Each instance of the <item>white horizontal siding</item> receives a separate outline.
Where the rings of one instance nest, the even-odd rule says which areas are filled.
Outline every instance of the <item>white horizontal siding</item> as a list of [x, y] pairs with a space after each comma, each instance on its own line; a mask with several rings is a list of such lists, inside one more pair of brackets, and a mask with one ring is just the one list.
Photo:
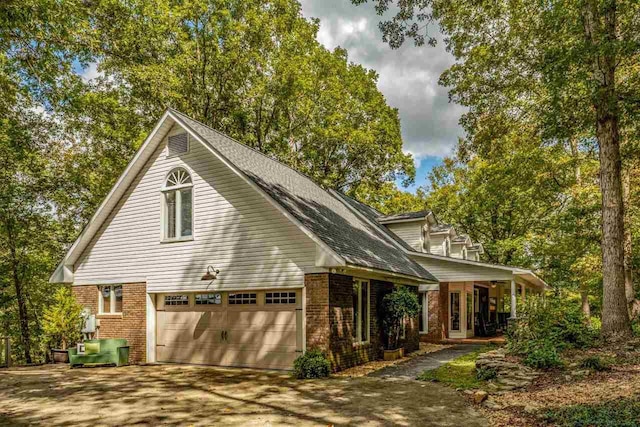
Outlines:
[[[146, 278], [148, 292], [169, 292], [185, 290], [300, 287], [304, 280], [304, 269], [315, 266], [316, 244], [295, 225], [197, 141], [191, 139], [189, 152], [179, 156], [167, 157], [165, 138], [75, 264], [74, 284], [126, 281], [132, 278]], [[178, 166], [185, 167], [191, 172], [194, 186], [194, 240], [161, 244], [161, 212], [162, 196], [160, 190], [169, 171]], [[200, 280], [209, 264], [220, 270], [218, 277], [211, 285]], [[183, 131], [178, 128], [171, 131], [169, 135]]]
[[445, 255], [445, 242], [446, 234], [440, 234], [436, 235], [430, 235], [430, 253], [437, 255]]
[[387, 224], [388, 229], [390, 230], [404, 241], [415, 250], [422, 251], [422, 226], [424, 225], [424, 221], [406, 222]]
[[488, 266], [478, 266], [459, 262], [416, 256], [411, 257], [433, 275], [441, 282], [460, 281], [475, 281], [498, 280], [511, 280], [513, 276], [511, 271], [496, 268], [492, 268]]

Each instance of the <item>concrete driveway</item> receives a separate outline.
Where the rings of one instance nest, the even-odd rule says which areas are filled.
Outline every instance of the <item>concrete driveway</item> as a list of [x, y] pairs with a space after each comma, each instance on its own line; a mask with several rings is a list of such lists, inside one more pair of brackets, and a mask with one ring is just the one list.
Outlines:
[[411, 381], [388, 381], [378, 378], [333, 379], [300, 381], [292, 378], [288, 373], [178, 365], [147, 365], [116, 368], [91, 368], [70, 370], [67, 366], [48, 366], [0, 370], [0, 424], [16, 426], [33, 424], [90, 426], [103, 425], [297, 425], [372, 425], [484, 426], [487, 422], [453, 390], [436, 384]]

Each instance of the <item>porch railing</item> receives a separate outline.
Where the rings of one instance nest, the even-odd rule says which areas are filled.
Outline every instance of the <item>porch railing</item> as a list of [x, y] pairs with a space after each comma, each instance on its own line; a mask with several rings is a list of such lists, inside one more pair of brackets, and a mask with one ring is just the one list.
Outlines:
[[10, 344], [9, 337], [0, 337], [0, 367], [10, 367]]

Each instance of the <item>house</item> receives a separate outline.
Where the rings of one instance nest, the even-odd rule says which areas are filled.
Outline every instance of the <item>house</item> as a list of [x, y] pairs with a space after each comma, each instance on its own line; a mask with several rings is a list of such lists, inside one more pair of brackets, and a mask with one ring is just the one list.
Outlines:
[[402, 345], [408, 352], [417, 348], [420, 340], [474, 335], [473, 313], [485, 309], [481, 299], [497, 298], [497, 306], [509, 288], [514, 301], [517, 286], [521, 293], [543, 290], [545, 284], [530, 271], [464, 259], [482, 252], [467, 239], [462, 244], [467, 252], [459, 259], [447, 255], [459, 245], [452, 227], [441, 226], [431, 212], [386, 216], [336, 191], [324, 190], [304, 175], [176, 111], [167, 110], [157, 124], [53, 274], [51, 283], [68, 283], [81, 304], [97, 314], [99, 338], [120, 337], [130, 340], [132, 361], [191, 363], [283, 369], [290, 369], [295, 358], [306, 349], [319, 348], [328, 354], [336, 370], [378, 358], [383, 347], [378, 315], [382, 297], [398, 285], [405, 285], [418, 294], [424, 307], [418, 319], [407, 319]]

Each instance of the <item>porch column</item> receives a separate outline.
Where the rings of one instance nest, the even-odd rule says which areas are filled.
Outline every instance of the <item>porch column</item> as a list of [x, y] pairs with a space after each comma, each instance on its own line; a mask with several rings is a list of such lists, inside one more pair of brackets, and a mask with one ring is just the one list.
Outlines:
[[515, 280], [512, 279], [511, 282], [511, 305], [510, 303], [511, 309], [511, 318], [516, 318], [516, 305], [517, 301], [516, 286]]
[[524, 284], [522, 284], [520, 285], [521, 289], [521, 298], [522, 302], [525, 302], [526, 298], [526, 288]]

